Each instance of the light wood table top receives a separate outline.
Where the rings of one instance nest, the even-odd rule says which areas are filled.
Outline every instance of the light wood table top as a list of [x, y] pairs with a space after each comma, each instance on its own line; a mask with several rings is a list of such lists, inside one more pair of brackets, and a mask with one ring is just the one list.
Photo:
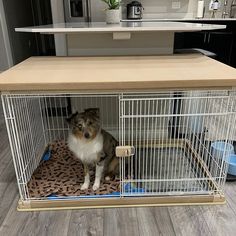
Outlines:
[[179, 55], [161, 56], [137, 56], [115, 57], [32, 57], [4, 72], [0, 76], [0, 91], [50, 91], [68, 91], [72, 90], [83, 91], [109, 91], [148, 90], [175, 88], [181, 89], [184, 88], [230, 88], [236, 86], [236, 69], [233, 68], [200, 54], [177, 54]]

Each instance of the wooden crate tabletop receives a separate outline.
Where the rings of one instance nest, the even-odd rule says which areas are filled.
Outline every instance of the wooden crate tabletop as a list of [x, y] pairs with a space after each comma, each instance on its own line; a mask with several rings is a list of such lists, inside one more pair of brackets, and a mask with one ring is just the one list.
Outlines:
[[88, 91], [125, 90], [147, 90], [171, 88], [208, 88], [212, 87], [217, 88], [230, 88], [236, 86], [236, 69], [230, 67], [200, 54], [178, 54], [166, 56], [137, 56], [115, 57], [32, 57], [4, 72], [0, 76], [0, 91], [44, 91], [48, 90], [53, 91], [69, 91], [74, 90], [81, 91], [90, 90]]

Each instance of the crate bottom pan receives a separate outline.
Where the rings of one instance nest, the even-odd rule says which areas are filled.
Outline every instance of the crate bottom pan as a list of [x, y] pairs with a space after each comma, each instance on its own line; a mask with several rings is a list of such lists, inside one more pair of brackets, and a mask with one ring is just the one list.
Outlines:
[[191, 205], [202, 205], [223, 204], [225, 203], [225, 199], [224, 195], [198, 195], [196, 196], [182, 196], [148, 197], [129, 197], [123, 198], [101, 199], [95, 199], [63, 200], [41, 200], [19, 201], [17, 209], [19, 211], [35, 211], [58, 210], [83, 209], [106, 208], [112, 208], [119, 207], [117, 208], [128, 207], [140, 207], [163, 206], [168, 206]]

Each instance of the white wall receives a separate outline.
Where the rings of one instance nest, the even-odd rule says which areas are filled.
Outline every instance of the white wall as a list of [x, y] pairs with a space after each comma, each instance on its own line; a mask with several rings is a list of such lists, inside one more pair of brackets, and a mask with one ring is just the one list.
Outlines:
[[[205, 0], [205, 18], [209, 18], [211, 17], [211, 13], [213, 12], [209, 11], [209, 6], [210, 0]], [[222, 16], [222, 14], [224, 10], [224, 0], [220, 0], [221, 6], [219, 10], [217, 12], [215, 17], [217, 18], [221, 18]], [[226, 12], [229, 13], [230, 13], [230, 7], [233, 0], [228, 0], [228, 6], [226, 8]], [[230, 17], [228, 16], [227, 16], [225, 17]]]
[[[137, 1], [141, 2], [144, 7], [144, 13], [143, 17], [146, 18], [169, 18], [167, 19], [174, 18], [194, 18], [196, 17], [197, 9], [197, 4], [198, 0], [139, 0]], [[205, 0], [205, 18], [207, 18], [211, 17], [211, 13], [209, 10], [209, 6], [210, 0]], [[129, 3], [133, 0], [123, 0], [123, 17], [126, 18], [126, 7], [127, 3]], [[216, 17], [221, 17], [224, 8], [223, 6], [224, 0], [219, 0], [221, 3], [221, 7], [217, 13], [216, 12]], [[180, 9], [172, 9], [172, 2], [177, 2], [179, 1], [180, 3]], [[227, 11], [228, 13], [230, 8], [231, 2], [234, 0], [228, 0], [228, 6]]]
[[0, 0], [0, 71], [3, 71], [11, 67], [13, 64], [10, 45], [7, 29], [7, 28], [4, 11], [2, 0]]
[[[193, 17], [195, 13], [197, 2], [197, 0], [143, 0], [139, 0], [142, 4], [144, 8], [143, 15], [144, 18], [176, 18]], [[123, 15], [125, 18], [126, 10], [126, 5], [132, 1], [130, 0], [124, 0], [123, 3]], [[179, 1], [180, 3], [180, 9], [172, 9], [172, 2], [175, 2], [174, 1], [178, 2]]]

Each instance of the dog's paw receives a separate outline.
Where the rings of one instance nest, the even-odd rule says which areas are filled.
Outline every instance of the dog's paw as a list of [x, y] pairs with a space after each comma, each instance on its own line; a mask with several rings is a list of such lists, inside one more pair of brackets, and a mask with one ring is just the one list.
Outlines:
[[81, 186], [81, 190], [85, 190], [88, 189], [89, 185], [90, 184], [85, 183]]
[[106, 176], [105, 179], [106, 181], [110, 181], [111, 180], [110, 176]]
[[94, 191], [98, 190], [100, 186], [100, 184], [94, 183], [93, 187], [92, 187]]

